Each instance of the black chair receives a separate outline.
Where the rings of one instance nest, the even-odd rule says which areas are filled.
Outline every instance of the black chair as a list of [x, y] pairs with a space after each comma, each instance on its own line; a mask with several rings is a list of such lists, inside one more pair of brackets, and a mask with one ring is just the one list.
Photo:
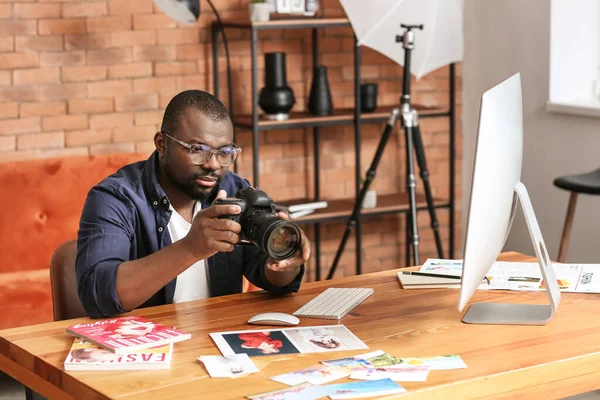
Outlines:
[[572, 175], [560, 177], [554, 180], [554, 185], [560, 188], [571, 192], [560, 244], [557, 262], [564, 262], [566, 256], [576, 203], [577, 197], [580, 193], [585, 194], [600, 195], [600, 168], [591, 172], [576, 175]]

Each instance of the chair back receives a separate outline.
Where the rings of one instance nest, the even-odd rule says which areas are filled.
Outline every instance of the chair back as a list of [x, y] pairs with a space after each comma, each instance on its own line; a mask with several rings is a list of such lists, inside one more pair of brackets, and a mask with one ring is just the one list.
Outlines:
[[78, 295], [75, 269], [75, 265], [77, 244], [77, 240], [70, 240], [61, 244], [55, 251], [51, 259], [50, 268], [50, 276], [53, 305], [54, 320], [57, 321], [82, 317], [87, 315], [82, 305]]

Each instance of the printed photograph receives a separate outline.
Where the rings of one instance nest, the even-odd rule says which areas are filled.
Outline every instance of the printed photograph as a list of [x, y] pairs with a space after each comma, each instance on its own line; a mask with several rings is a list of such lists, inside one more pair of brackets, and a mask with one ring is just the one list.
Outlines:
[[296, 354], [301, 352], [288, 338], [281, 330], [265, 331], [247, 331], [210, 334], [224, 356], [235, 354], [246, 354], [249, 356], [259, 356], [285, 354]]
[[367, 346], [343, 325], [334, 325], [332, 326], [323, 326], [286, 329], [285, 332], [302, 353], [324, 352], [335, 351], [365, 349], [369, 347]]
[[272, 377], [269, 379], [292, 386], [308, 382], [314, 385], [319, 385], [340, 379], [349, 375], [349, 373], [341, 369], [335, 367], [322, 364], [318, 364], [308, 368]]
[[258, 369], [248, 356], [247, 354], [234, 354], [236, 355], [224, 356], [202, 356], [197, 359], [203, 362], [209, 374], [212, 378], [223, 377], [233, 377], [246, 375], [251, 373], [255, 373], [259, 371]]

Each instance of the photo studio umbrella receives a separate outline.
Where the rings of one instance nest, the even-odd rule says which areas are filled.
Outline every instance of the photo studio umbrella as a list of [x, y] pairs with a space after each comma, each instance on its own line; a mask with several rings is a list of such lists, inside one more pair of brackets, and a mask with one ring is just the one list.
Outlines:
[[358, 45], [369, 47], [386, 56], [400, 65], [404, 65], [404, 51], [401, 43], [396, 43], [396, 36], [401, 35], [404, 31], [400, 24], [416, 25], [423, 24], [424, 30], [415, 30], [415, 46], [411, 56], [411, 73], [418, 79], [429, 72], [448, 64], [461, 60], [463, 53], [463, 0], [341, 0], [342, 5], [350, 21], [358, 41]]

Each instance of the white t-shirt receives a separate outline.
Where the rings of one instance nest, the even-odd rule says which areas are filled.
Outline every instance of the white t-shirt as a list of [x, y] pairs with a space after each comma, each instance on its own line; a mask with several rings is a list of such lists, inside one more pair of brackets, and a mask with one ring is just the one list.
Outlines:
[[[177, 303], [207, 298], [210, 298], [210, 291], [208, 269], [204, 260], [199, 260], [183, 272], [177, 277], [173, 303]], [[168, 230], [173, 243], [184, 238], [189, 232], [192, 226], [171, 206], [169, 207], [172, 212], [170, 220], [168, 224]], [[193, 217], [201, 210], [201, 203], [197, 202], [194, 208]]]

